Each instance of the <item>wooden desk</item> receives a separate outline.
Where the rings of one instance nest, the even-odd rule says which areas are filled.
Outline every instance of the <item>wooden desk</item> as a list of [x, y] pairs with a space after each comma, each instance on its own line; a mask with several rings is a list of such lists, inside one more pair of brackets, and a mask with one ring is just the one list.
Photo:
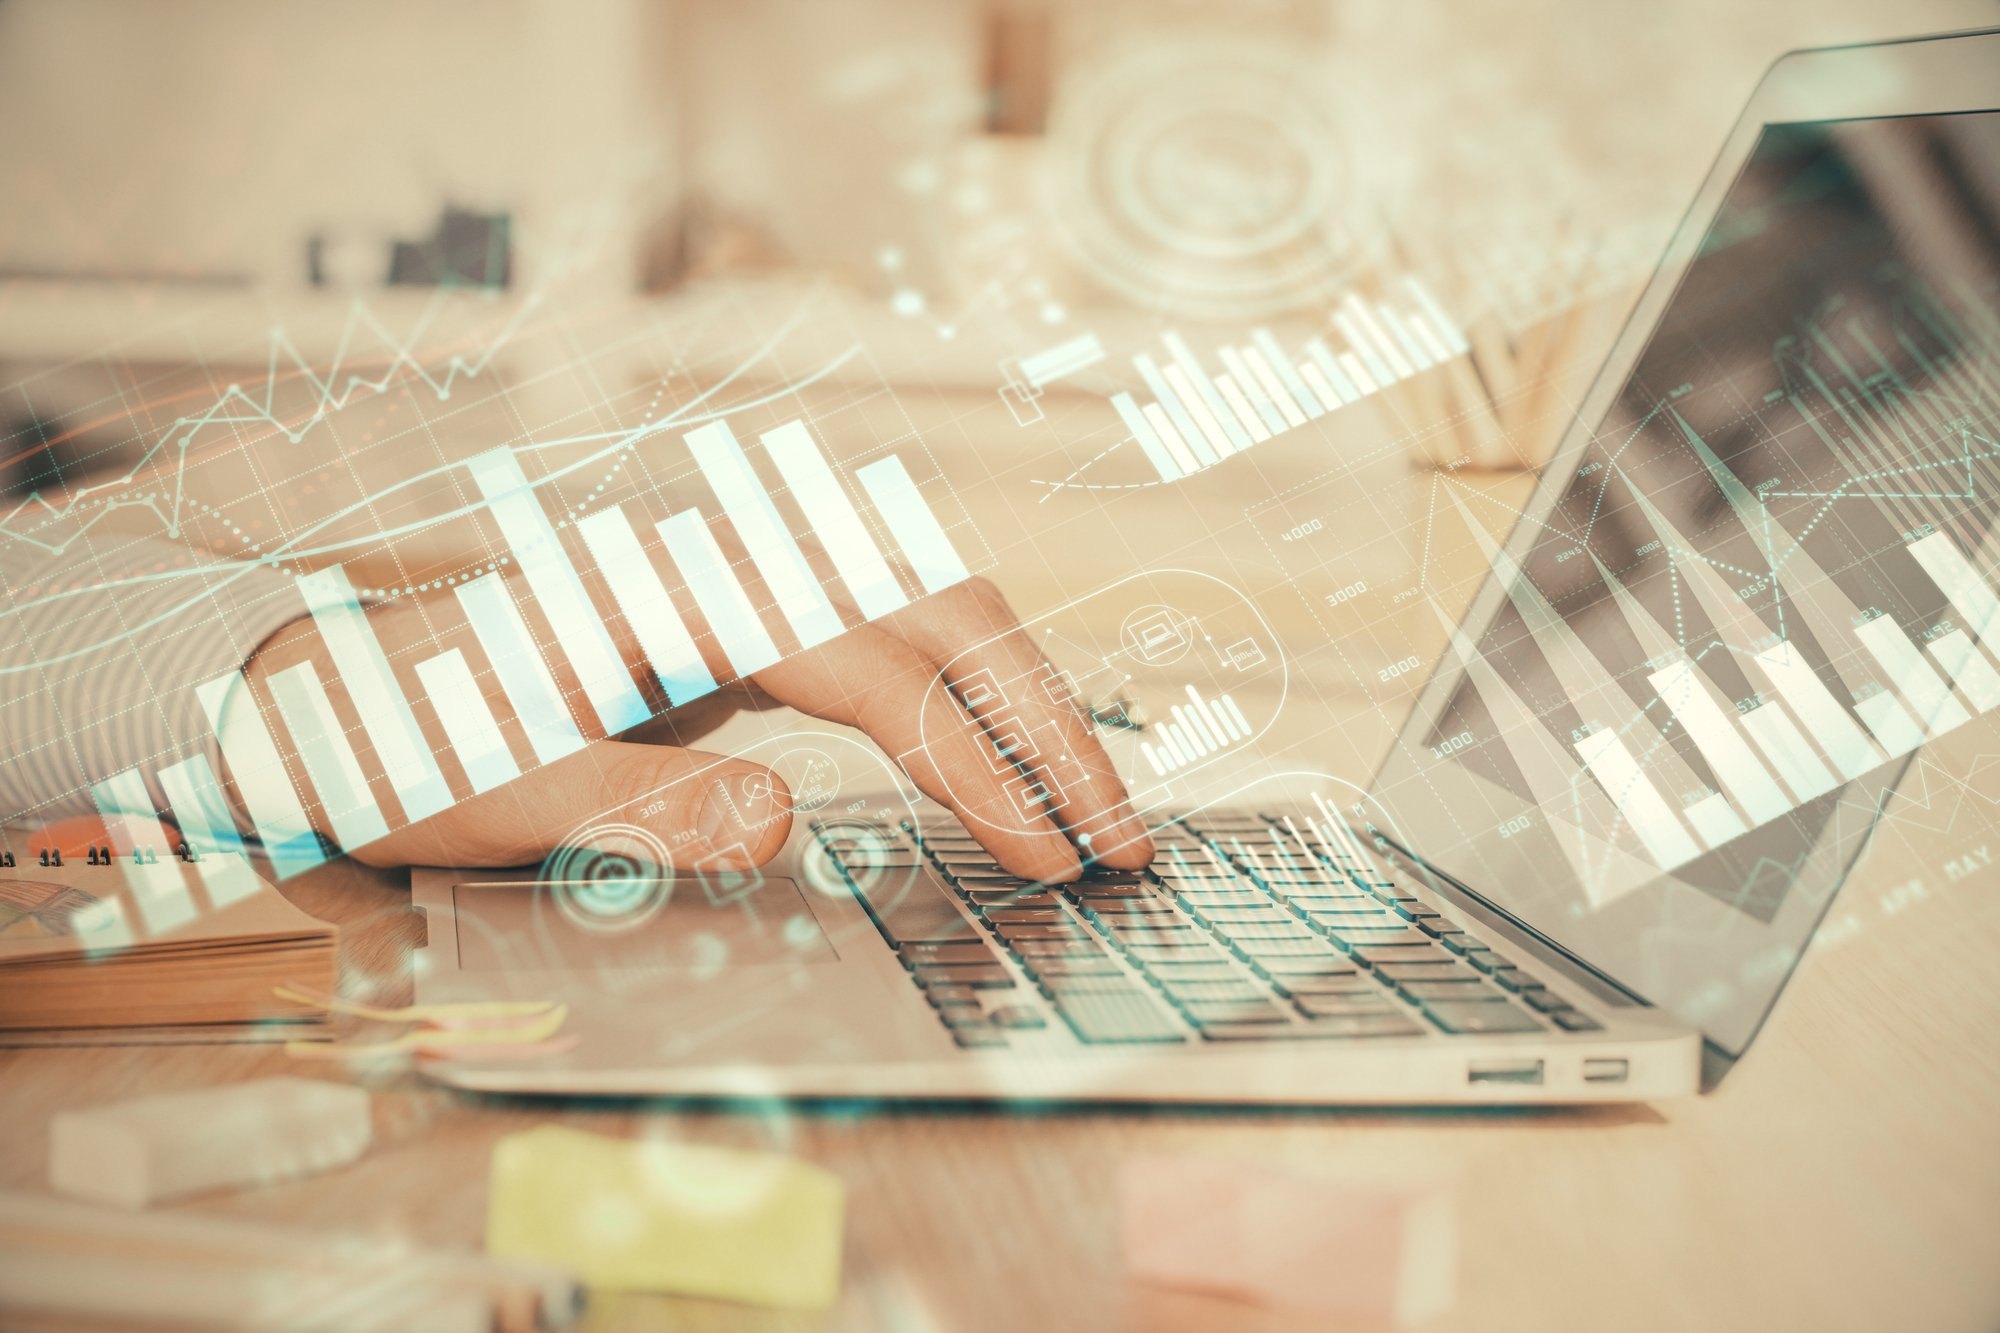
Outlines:
[[[1143, 1148], [1236, 1155], [1320, 1169], [1422, 1170], [1455, 1180], [1464, 1255], [1457, 1303], [1435, 1330], [1848, 1329], [1992, 1330], [2000, 1324], [2000, 1049], [2000, 898], [1990, 871], [1952, 882], [1939, 864], [1977, 824], [1978, 760], [1960, 790], [1934, 784], [1932, 807], [1961, 800], [1951, 845], [1894, 818], [1832, 913], [1831, 945], [1810, 954], [1755, 1049], [1717, 1095], [1670, 1105], [1596, 1110], [1012, 1115], [987, 1111], [755, 1116], [465, 1097], [402, 1074], [377, 1083], [378, 1145], [360, 1164], [328, 1175], [188, 1205], [191, 1210], [319, 1227], [398, 1233], [430, 1245], [481, 1243], [488, 1153], [499, 1135], [552, 1120], [618, 1134], [653, 1133], [708, 1143], [779, 1147], [834, 1169], [850, 1188], [848, 1254], [842, 1303], [825, 1321], [651, 1297], [602, 1301], [591, 1327], [884, 1330], [1311, 1329], [1317, 1321], [1134, 1287], [1119, 1276], [1113, 1183], [1121, 1155]], [[287, 1058], [271, 1048], [38, 1049], [0, 1053], [0, 1188], [41, 1187], [52, 1112], [127, 1096], [287, 1072]], [[341, 863], [286, 886], [306, 910], [343, 924], [347, 966], [387, 978], [385, 999], [409, 993], [404, 963], [418, 930], [401, 877]], [[1363, 751], [1381, 739], [1382, 701], [1356, 695], [1354, 724], [1325, 727]], [[1419, 497], [1428, 477], [1402, 468], [1403, 484]], [[1912, 902], [1911, 877], [1923, 879], [1929, 895]]]

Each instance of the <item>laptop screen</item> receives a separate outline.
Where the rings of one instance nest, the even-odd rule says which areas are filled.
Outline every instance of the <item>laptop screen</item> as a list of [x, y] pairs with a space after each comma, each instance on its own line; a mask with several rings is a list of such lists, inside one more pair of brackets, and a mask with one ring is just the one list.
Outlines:
[[1765, 126], [1610, 409], [1501, 549], [1509, 515], [1469, 493], [1438, 515], [1487, 547], [1494, 571], [1375, 785], [1396, 839], [1460, 882], [1734, 1053], [1754, 1034], [1915, 749], [1987, 745], [2000, 705], [2000, 534], [1994, 534], [2000, 459], [2000, 111]]

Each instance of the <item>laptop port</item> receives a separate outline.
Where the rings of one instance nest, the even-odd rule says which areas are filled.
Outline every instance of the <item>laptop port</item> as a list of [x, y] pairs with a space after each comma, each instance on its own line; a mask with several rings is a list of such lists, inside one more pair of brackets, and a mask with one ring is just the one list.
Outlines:
[[1472, 1061], [1468, 1063], [1468, 1085], [1492, 1084], [1505, 1084], [1538, 1086], [1543, 1083], [1544, 1063], [1541, 1059], [1526, 1060], [1506, 1060]]
[[1582, 1074], [1584, 1082], [1599, 1083], [1621, 1083], [1626, 1081], [1629, 1071], [1629, 1062], [1623, 1058], [1586, 1058], [1583, 1063]]

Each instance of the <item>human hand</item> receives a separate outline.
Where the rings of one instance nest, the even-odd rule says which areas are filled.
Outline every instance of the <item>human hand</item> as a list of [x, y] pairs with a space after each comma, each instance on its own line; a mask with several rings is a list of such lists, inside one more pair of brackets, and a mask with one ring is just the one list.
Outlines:
[[[1079, 777], [1067, 790], [1063, 825], [1037, 814], [1020, 771], [999, 760], [977, 714], [940, 686], [985, 668], [1006, 679], [1027, 673], [1042, 660], [995, 587], [977, 578], [915, 602], [644, 724], [618, 738], [604, 738], [588, 709], [578, 709], [578, 724], [593, 741], [585, 749], [484, 794], [463, 796], [449, 809], [348, 852], [366, 864], [511, 865], [539, 861], [576, 828], [644, 793], [660, 793], [644, 821], [661, 834], [676, 869], [741, 869], [776, 855], [789, 829], [789, 795], [781, 779], [760, 765], [688, 748], [736, 709], [789, 705], [813, 716], [859, 728], [901, 762], [918, 788], [955, 811], [1004, 868], [1023, 877], [1056, 883], [1081, 874], [1080, 846], [1104, 866], [1133, 869], [1151, 860], [1152, 844], [1087, 721], [1068, 705], [1037, 697], [1017, 704], [1021, 722], [1057, 734]], [[400, 675], [442, 645], [470, 641], [455, 600], [410, 598], [373, 607], [368, 621]], [[313, 661], [340, 717], [356, 716], [310, 621], [291, 624], [259, 648], [246, 674], [260, 696], [270, 676], [301, 661]], [[579, 685], [562, 654], [549, 660], [564, 696], [575, 697]], [[643, 672], [639, 650], [618, 620], [610, 624], [629, 665]], [[442, 729], [423, 705], [417, 717], [435, 751], [444, 752]], [[365, 772], [380, 770], [360, 730], [349, 727]], [[513, 710], [489, 676], [487, 702], [502, 719]], [[727, 673], [718, 653], [708, 664], [719, 675]], [[378, 802], [393, 799], [375, 783]]]

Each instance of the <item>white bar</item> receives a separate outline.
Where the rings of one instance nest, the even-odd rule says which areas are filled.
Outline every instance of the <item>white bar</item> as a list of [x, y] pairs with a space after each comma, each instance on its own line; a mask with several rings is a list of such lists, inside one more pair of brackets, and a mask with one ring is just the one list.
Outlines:
[[889, 456], [863, 467], [856, 474], [927, 593], [965, 581], [971, 575], [898, 457]]
[[624, 511], [609, 507], [583, 519], [576, 525], [630, 629], [672, 705], [681, 705], [718, 687]]
[[1742, 724], [1759, 750], [1800, 802], [1809, 801], [1839, 785], [1839, 779], [1814, 750], [1779, 703], [1772, 701], [1741, 716]]
[[1186, 472], [1179, 467], [1151, 422], [1128, 393], [1121, 392], [1113, 395], [1111, 400], [1127, 429], [1138, 443], [1163, 481], [1174, 481]]
[[1407, 378], [1416, 372], [1395, 342], [1380, 326], [1373, 313], [1364, 303], [1350, 293], [1344, 303], [1344, 309], [1349, 312], [1356, 325], [1364, 331], [1365, 338], [1371, 341], [1387, 364], [1393, 378]]
[[1325, 411], [1330, 412], [1342, 405], [1339, 397], [1317, 365], [1310, 361], [1302, 361], [1297, 364], [1298, 374], [1319, 398]]
[[1191, 747], [1184, 746], [1178, 735], [1175, 727], [1163, 723], [1157, 728], [1160, 740], [1173, 760], [1173, 767], [1187, 766], [1194, 758]]
[[1271, 432], [1257, 416], [1248, 399], [1231, 374], [1226, 373], [1216, 378], [1217, 387], [1254, 443], [1261, 443], [1271, 438]]
[[1921, 728], [1894, 694], [1886, 690], [1856, 702], [1855, 709], [1869, 730], [1891, 758], [1908, 753], [1923, 743], [1924, 736]]
[[520, 770], [461, 650], [454, 648], [418, 663], [415, 669], [441, 722], [449, 741], [476, 794], [491, 790], [520, 776]]
[[807, 520], [823, 544], [865, 619], [872, 620], [890, 614], [908, 603], [907, 595], [880, 551], [844, 487], [828, 465], [814, 437], [802, 422], [792, 421], [761, 435], [761, 440]]
[[91, 786], [92, 795], [117, 852], [123, 854], [124, 876], [148, 934], [158, 935], [194, 920], [197, 914], [192, 895], [188, 890], [179, 861], [172, 853], [141, 771], [135, 767]]
[[1023, 374], [1033, 386], [1039, 388], [1054, 380], [1083, 369], [1104, 359], [1107, 352], [1095, 333], [1085, 333], [1062, 344], [1021, 360], [1020, 367]]
[[1456, 324], [1446, 313], [1425, 287], [1415, 277], [1405, 278], [1405, 285], [1428, 316], [1431, 323], [1455, 354], [1462, 355], [1470, 351], [1469, 344]]
[[1715, 792], [1686, 807], [1683, 813], [1708, 848], [1718, 847], [1748, 831], [1742, 819], [1719, 791]]
[[1251, 727], [1232, 695], [1224, 694], [1217, 699], [1218, 710], [1225, 710], [1230, 719], [1234, 721], [1244, 738], [1251, 736]]
[[1940, 735], [1970, 721], [1969, 714], [1895, 621], [1883, 615], [1856, 627], [1856, 635], [1869, 649], [1932, 736]]
[[1405, 327], [1395, 311], [1387, 306], [1377, 303], [1372, 312], [1380, 325], [1385, 328], [1416, 370], [1427, 369], [1434, 363], [1418, 339]]
[[1219, 460], [1237, 452], [1224, 432], [1221, 421], [1208, 406], [1191, 381], [1179, 365], [1170, 364], [1164, 368], [1164, 374], [1184, 403], [1193, 419]]
[[633, 681], [618, 646], [612, 639], [511, 450], [503, 447], [475, 456], [470, 463], [473, 478], [482, 493], [559, 644], [575, 668], [584, 693], [608, 733], [615, 734], [646, 720], [652, 713]]
[[1203, 466], [1220, 461], [1199, 430], [1179, 395], [1150, 356], [1139, 354], [1132, 360], [1156, 401], [1166, 412], [1177, 432]]
[[666, 546], [723, 652], [739, 677], [746, 677], [779, 660], [779, 652], [715, 540], [702, 514], [693, 509], [680, 512], [657, 525]]
[[1193, 685], [1189, 685], [1184, 688], [1190, 702], [1191, 710], [1217, 737], [1220, 744], [1224, 745], [1242, 738], [1234, 733], [1233, 727], [1226, 716], [1203, 700]]
[[1147, 742], [1140, 742], [1139, 747], [1140, 751], [1157, 775], [1165, 776], [1167, 770], [1153, 746]]
[[584, 747], [583, 740], [558, 687], [506, 585], [498, 574], [489, 574], [458, 586], [454, 591], [525, 732], [538, 762], [547, 765]]
[[1982, 713], [2000, 705], [2000, 677], [1986, 657], [1973, 643], [1962, 629], [1954, 629], [1928, 642], [1927, 649], [1947, 675], [1978, 711]]
[[1307, 351], [1313, 362], [1319, 367], [1344, 403], [1358, 399], [1362, 394], [1322, 339], [1316, 338], [1307, 344]]
[[1442, 363], [1450, 359], [1452, 354], [1443, 339], [1431, 329], [1428, 321], [1420, 313], [1408, 312], [1403, 315], [1404, 323], [1419, 340], [1434, 363]]
[[450, 807], [452, 795], [394, 675], [390, 665], [342, 568], [335, 566], [300, 577], [297, 583], [346, 689], [409, 821], [415, 822]]
[[1597, 781], [1624, 814], [1635, 835], [1660, 867], [1670, 870], [1698, 857], [1701, 850], [1645, 775], [1616, 734], [1606, 729], [1587, 736], [1576, 744], [1576, 750]]
[[312, 663], [303, 662], [273, 675], [269, 681], [270, 693], [322, 805], [334, 840], [346, 850], [386, 837], [389, 829]]
[[1149, 403], [1144, 406], [1142, 414], [1180, 470], [1180, 475], [1187, 475], [1203, 467], [1183, 440], [1167, 415], [1159, 405]]
[[732, 525], [779, 607], [804, 647], [811, 647], [844, 632], [842, 623], [725, 421], [714, 421], [687, 433], [684, 437]]
[[1256, 347], [1241, 349], [1241, 356], [1290, 427], [1302, 426], [1308, 418], [1289, 394], [1268, 361]]
[[1818, 677], [1809, 662], [1788, 643], [1780, 643], [1755, 654], [1755, 659], [1784, 701], [1792, 708], [1843, 779], [1859, 778], [1882, 762], [1882, 756], [1859, 726]]
[[224, 794], [206, 756], [198, 754], [160, 771], [159, 778], [183, 841], [194, 856], [211, 906], [218, 909], [256, 894], [262, 886], [244, 855], [246, 849]]
[[1239, 393], [1243, 395], [1257, 413], [1269, 436], [1281, 433], [1289, 428], [1283, 415], [1271, 401], [1254, 373], [1235, 348], [1225, 347], [1219, 348], [1219, 355], [1228, 368]]
[[1793, 805], [1708, 691], [1691, 663], [1682, 661], [1648, 675], [1649, 683], [1684, 727], [1707, 760], [1722, 787], [1754, 826], [1780, 818]]
[[1226, 450], [1218, 448], [1218, 456], [1248, 448], [1251, 440], [1227, 418], [1226, 407], [1213, 387], [1208, 373], [1186, 343], [1177, 332], [1170, 330], [1162, 334], [1162, 341], [1168, 348], [1175, 362], [1184, 372], [1196, 391], [1196, 398], [1187, 400], [1192, 408], [1197, 401], [1205, 404], [1210, 415], [1216, 418], [1224, 431], [1230, 448]]
[[1169, 712], [1182, 731], [1202, 755], [1212, 754], [1221, 748], [1222, 742], [1220, 737], [1211, 733], [1202, 720], [1194, 716], [1191, 711], [1178, 704], [1169, 705]]
[[1266, 328], [1254, 328], [1251, 334], [1252, 341], [1279, 378], [1283, 387], [1308, 419], [1315, 418], [1325, 410], [1292, 367], [1290, 359]]
[[1910, 544], [1907, 550], [1915, 557], [1962, 617], [1966, 629], [1983, 642], [1999, 648], [1993, 641], [2000, 632], [2000, 598], [1981, 578], [1958, 547], [1946, 533], [1938, 531]]
[[1358, 395], [1364, 397], [1377, 391], [1378, 385], [1370, 376], [1359, 359], [1351, 352], [1343, 352], [1339, 358], [1339, 363], [1347, 375], [1356, 385]]
[[325, 854], [247, 684], [239, 672], [204, 681], [194, 692], [207, 717], [243, 805], [279, 878], [285, 878], [323, 862]]

